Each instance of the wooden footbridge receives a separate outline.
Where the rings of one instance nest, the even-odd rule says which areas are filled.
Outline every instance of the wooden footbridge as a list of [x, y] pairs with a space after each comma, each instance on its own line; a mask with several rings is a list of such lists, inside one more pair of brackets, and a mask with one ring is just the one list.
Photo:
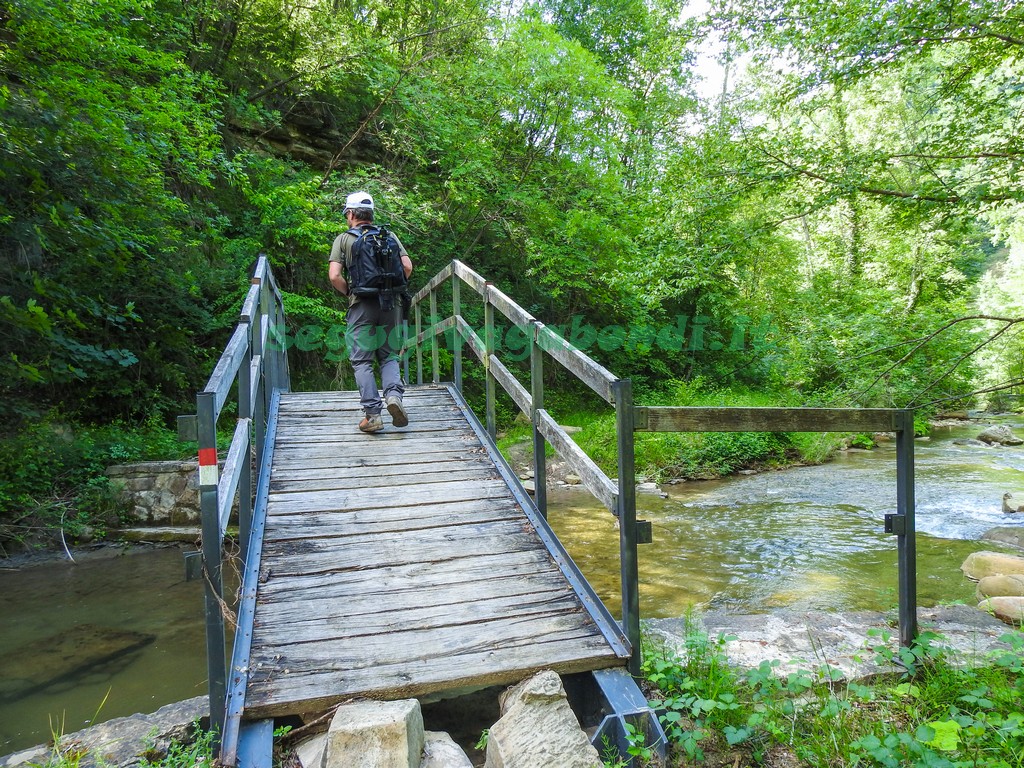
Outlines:
[[[238, 325], [205, 390], [197, 396], [197, 415], [180, 418], [181, 436], [199, 440], [203, 549], [187, 558], [187, 572], [205, 580], [211, 723], [222, 725], [221, 763], [269, 768], [273, 717], [316, 711], [358, 697], [386, 699], [441, 695], [520, 680], [541, 669], [592, 674], [604, 719], [596, 732], [625, 746], [624, 718], [645, 719], [652, 731], [660, 730], [629, 675], [639, 673], [638, 543], [650, 540], [650, 526], [636, 519], [632, 434], [636, 431], [897, 431], [898, 443], [898, 506], [885, 525], [899, 536], [901, 640], [908, 645], [915, 633], [912, 414], [896, 410], [634, 408], [630, 386], [539, 322], [471, 269], [455, 260], [416, 294], [404, 352], [406, 381], [414, 358], [416, 383], [405, 392], [410, 425], [367, 435], [355, 430], [360, 414], [357, 392], [291, 393], [281, 299], [266, 259], [261, 256]], [[622, 620], [613, 618], [546, 524], [546, 445], [550, 445], [619, 520]], [[618, 481], [607, 477], [544, 409], [544, 358], [553, 358], [616, 409]], [[494, 444], [496, 388], [500, 385], [532, 423], [536, 492], [531, 498]], [[233, 501], [238, 506], [243, 575], [231, 661], [227, 663], [222, 544]], [[529, 388], [499, 358], [495, 340], [504, 322], [516, 330], [529, 350]], [[463, 351], [468, 348], [484, 367], [485, 416], [479, 420], [462, 396]], [[217, 421], [232, 394], [238, 399], [234, 438], [221, 462], [217, 448]], [[484, 301], [482, 336], [463, 318], [461, 287], [470, 287]], [[439, 338], [450, 342], [452, 382], [441, 382]], [[438, 318], [438, 292], [450, 286], [450, 316]], [[431, 381], [424, 381], [424, 357], [429, 353]]]

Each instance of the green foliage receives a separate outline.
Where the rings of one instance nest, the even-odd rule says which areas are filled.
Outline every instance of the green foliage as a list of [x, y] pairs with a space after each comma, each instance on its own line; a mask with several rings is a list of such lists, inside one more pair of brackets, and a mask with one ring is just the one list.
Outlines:
[[216, 737], [215, 731], [204, 731], [200, 727], [197, 722], [193, 726], [194, 737], [188, 741], [172, 741], [163, 755], [150, 748], [143, 754], [142, 768], [212, 768], [215, 762], [214, 750]]
[[742, 673], [729, 667], [724, 654], [725, 638], [712, 639], [689, 628], [681, 658], [660, 648], [644, 648], [644, 675], [663, 695], [651, 703], [664, 708], [663, 723], [672, 742], [689, 760], [699, 760], [707, 744], [744, 745], [757, 763], [773, 746], [784, 745], [805, 765], [936, 766], [1017, 766], [1024, 757], [1024, 715], [1021, 706], [1024, 635], [1013, 631], [1002, 638], [1011, 648], [996, 652], [983, 662], [967, 664], [941, 650], [941, 636], [924, 632], [913, 647], [895, 649], [887, 632], [870, 632], [867, 644], [883, 667], [903, 669], [902, 676], [877, 677], [869, 684], [847, 681], [839, 671], [827, 665], [781, 673], [779, 661], [768, 662]]
[[195, 445], [179, 443], [175, 432], [154, 420], [139, 427], [118, 423], [103, 427], [72, 427], [55, 413], [42, 420], [0, 437], [0, 546], [6, 541], [34, 542], [46, 539], [49, 529], [62, 529], [74, 539], [86, 526], [101, 536], [107, 527], [118, 523], [125, 512], [118, 487], [105, 476], [105, 469], [112, 464], [146, 460], [166, 459], [194, 455]]

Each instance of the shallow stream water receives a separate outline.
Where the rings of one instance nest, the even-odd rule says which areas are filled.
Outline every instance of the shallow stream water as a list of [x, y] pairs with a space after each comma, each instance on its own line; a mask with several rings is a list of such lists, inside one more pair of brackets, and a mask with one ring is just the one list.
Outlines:
[[[896, 538], [882, 532], [884, 513], [895, 511], [895, 449], [890, 443], [870, 452], [846, 452], [830, 464], [664, 487], [670, 496], [639, 495], [639, 515], [653, 522], [654, 543], [640, 547], [641, 613], [647, 617], [681, 616], [692, 606], [726, 607], [738, 611], [761, 612], [783, 606], [819, 610], [888, 609], [896, 605]], [[207, 693], [201, 583], [185, 583], [181, 550], [166, 549], [70, 564], [66, 562], [0, 573], [0, 755], [48, 740], [51, 728], [70, 733], [98, 720], [157, 709], [165, 703]], [[1002, 515], [1001, 495], [1009, 490], [1024, 505], [1024, 448], [990, 448], [954, 445], [953, 438], [975, 436], [982, 426], [935, 430], [930, 440], [915, 442], [919, 604], [973, 600], [974, 587], [958, 570], [968, 553], [997, 546], [976, 539], [997, 525], [1024, 525], [1024, 515]], [[549, 520], [575, 560], [614, 613], [619, 612], [618, 535], [612, 516], [583, 490], [550, 492]], [[1005, 420], [1024, 434], [1021, 420]]]

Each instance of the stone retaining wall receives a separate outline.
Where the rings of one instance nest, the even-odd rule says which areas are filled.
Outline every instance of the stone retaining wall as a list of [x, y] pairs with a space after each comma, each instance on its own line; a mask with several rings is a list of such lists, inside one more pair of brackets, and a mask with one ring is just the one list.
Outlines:
[[194, 525], [200, 522], [197, 461], [161, 461], [110, 466], [107, 470], [107, 475], [121, 486], [133, 521], [142, 525]]

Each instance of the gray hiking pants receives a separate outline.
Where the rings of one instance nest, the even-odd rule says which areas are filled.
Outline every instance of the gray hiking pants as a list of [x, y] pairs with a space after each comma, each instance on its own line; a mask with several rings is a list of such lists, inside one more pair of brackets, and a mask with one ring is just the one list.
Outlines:
[[381, 382], [384, 399], [393, 394], [403, 396], [405, 387], [401, 377], [399, 354], [402, 339], [401, 318], [401, 302], [396, 298], [394, 308], [387, 312], [382, 311], [377, 297], [362, 298], [348, 309], [346, 339], [350, 358], [360, 396], [360, 404], [367, 415], [379, 414], [383, 406], [382, 397], [378, 392], [373, 365], [374, 361], [378, 362], [381, 373]]

